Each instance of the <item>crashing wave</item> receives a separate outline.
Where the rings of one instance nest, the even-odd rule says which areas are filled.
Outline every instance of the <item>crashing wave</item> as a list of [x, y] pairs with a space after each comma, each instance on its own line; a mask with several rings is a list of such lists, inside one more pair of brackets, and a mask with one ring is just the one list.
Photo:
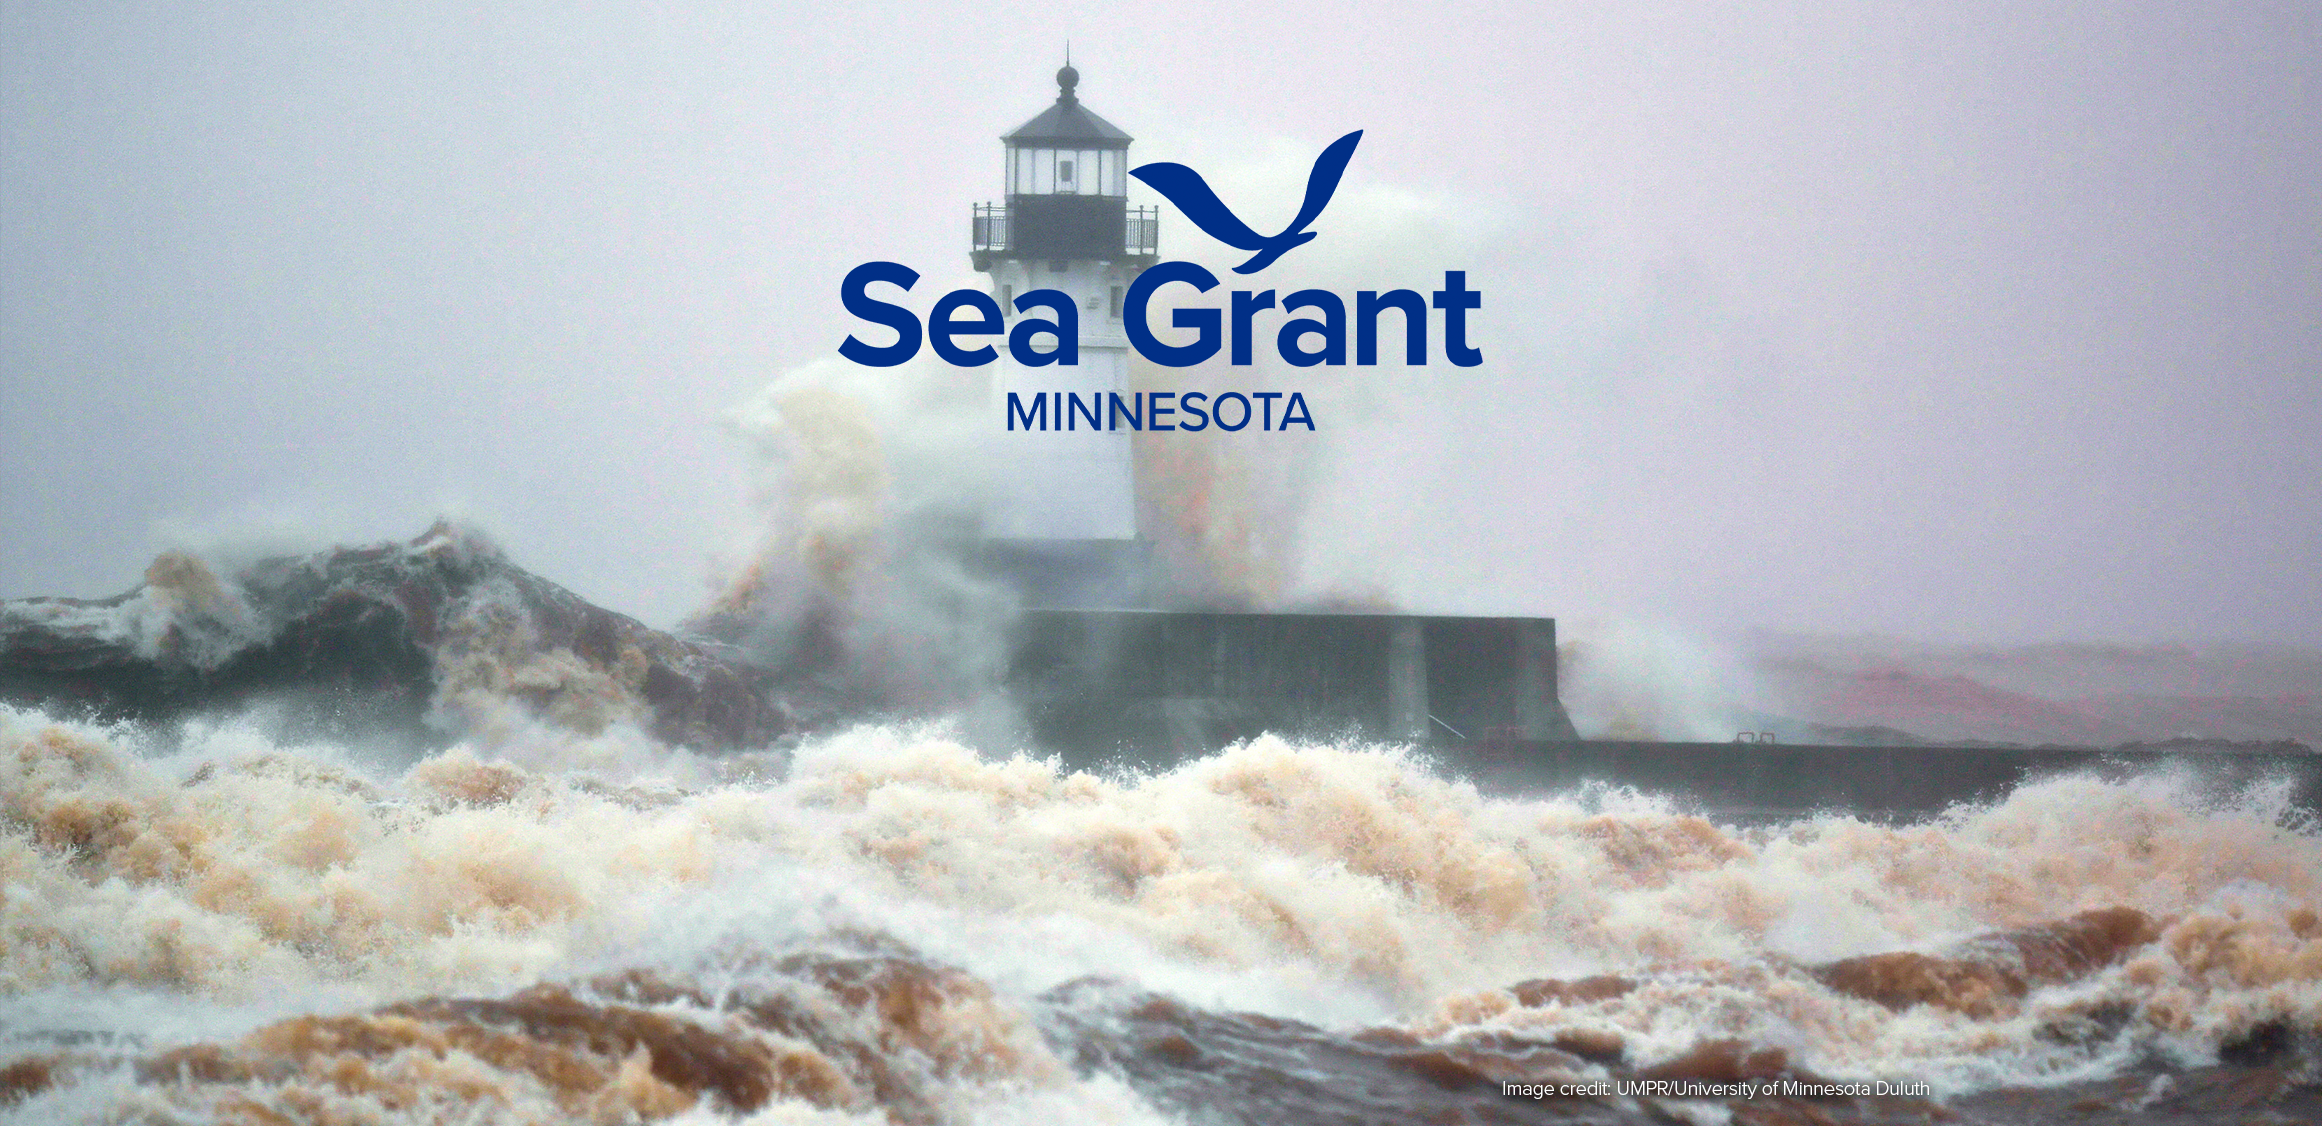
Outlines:
[[340, 737], [391, 732], [434, 745], [499, 719], [511, 702], [530, 717], [586, 736], [628, 722], [670, 745], [716, 748], [761, 747], [795, 729], [772, 689], [775, 675], [728, 645], [667, 634], [600, 607], [512, 564], [482, 535], [440, 523], [415, 540], [266, 560], [226, 575], [191, 555], [172, 553], [156, 559], [139, 588], [104, 600], [37, 598], [0, 603], [0, 700], [119, 720], [162, 721], [259, 702], [287, 703], [308, 732]]

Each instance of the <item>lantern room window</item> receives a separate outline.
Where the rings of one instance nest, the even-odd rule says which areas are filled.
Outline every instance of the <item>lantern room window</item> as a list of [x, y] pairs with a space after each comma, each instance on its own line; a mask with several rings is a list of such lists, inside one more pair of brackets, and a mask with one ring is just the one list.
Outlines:
[[1017, 147], [1008, 148], [1006, 186], [1009, 195], [1085, 195], [1126, 197], [1126, 153], [1118, 150]]

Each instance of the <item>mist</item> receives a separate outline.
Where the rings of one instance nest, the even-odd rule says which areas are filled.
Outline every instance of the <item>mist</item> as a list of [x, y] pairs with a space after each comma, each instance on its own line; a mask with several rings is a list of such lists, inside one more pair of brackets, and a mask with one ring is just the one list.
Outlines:
[[[862, 260], [894, 259], [924, 273], [916, 298], [979, 282], [965, 262], [967, 205], [999, 196], [999, 134], [1045, 106], [1067, 37], [1087, 104], [1138, 138], [1131, 157], [1196, 166], [1261, 229], [1289, 215], [1311, 156], [1348, 129], [1367, 130], [1337, 201], [1263, 285], [1428, 289], [1459, 268], [1486, 297], [1473, 322], [1485, 366], [1259, 371], [1316, 399], [1318, 433], [1220, 435], [1162, 450], [1178, 478], [1225, 483], [1173, 530], [1202, 599], [1679, 623], [1706, 636], [1754, 627], [1980, 642], [2199, 639], [2321, 645], [2322, 481], [2322, 199], [2308, 168], [2318, 143], [2317, 18], [2307, 7], [1774, 6], [1748, 19], [1690, 9], [1467, 7], [1427, 21], [1292, 4], [1268, 9], [736, 9], [207, 6], [177, 11], [19, 3], [0, 20], [0, 597], [119, 592], [166, 546], [405, 538], [445, 511], [489, 527], [516, 560], [597, 602], [667, 626], [728, 595], [782, 525], [745, 417], [769, 387], [830, 359], [848, 331], [837, 280]], [[974, 494], [974, 482], [896, 473], [888, 464], [881, 521]], [[1224, 266], [1234, 256], [1165, 213], [1162, 255]], [[900, 399], [888, 428], [955, 426]], [[1233, 371], [1137, 375], [1221, 387]]]

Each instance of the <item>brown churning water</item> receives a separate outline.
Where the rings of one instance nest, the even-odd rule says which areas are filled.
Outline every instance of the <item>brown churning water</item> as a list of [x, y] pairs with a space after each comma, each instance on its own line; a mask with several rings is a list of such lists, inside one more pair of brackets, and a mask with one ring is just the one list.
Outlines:
[[[937, 733], [870, 726], [800, 748], [789, 758], [696, 759], [614, 731], [588, 740], [539, 729], [389, 767], [332, 746], [279, 746], [235, 726], [197, 727], [164, 748], [130, 734], [0, 710], [0, 1113], [20, 1121], [347, 1122], [817, 1122], [1538, 1121], [1539, 1104], [1501, 1095], [1502, 1084], [1654, 1079], [1926, 1082], [1934, 1099], [2211, 1062], [2254, 1041], [2310, 1038], [2322, 1022], [2322, 837], [2272, 790], [2209, 796], [2187, 777], [2052, 780], [1922, 823], [1892, 827], [1837, 815], [1742, 829], [1624, 790], [1485, 796], [1400, 749], [1255, 741], [1149, 777], [1071, 774], [1038, 760], [981, 756]], [[1648, 1101], [1616, 1097], [1565, 1107], [1579, 1121], [1650, 1121]], [[1712, 1100], [1684, 1113], [1721, 1122], [1735, 1112]], [[1926, 1100], [1900, 1100], [1893, 1120], [1936, 1111]]]

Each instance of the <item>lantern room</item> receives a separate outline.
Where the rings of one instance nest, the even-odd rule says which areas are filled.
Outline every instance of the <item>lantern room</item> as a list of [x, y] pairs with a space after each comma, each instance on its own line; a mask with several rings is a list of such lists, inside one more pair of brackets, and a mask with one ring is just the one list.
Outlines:
[[980, 270], [991, 258], [1115, 261], [1154, 254], [1158, 219], [1153, 208], [1128, 209], [1127, 196], [1129, 135], [1082, 106], [1076, 94], [1080, 73], [1068, 64], [1057, 72], [1058, 95], [1053, 105], [1003, 138], [1005, 205], [977, 205], [972, 246]]
[[1006, 148], [1006, 194], [1010, 197], [1042, 195], [1068, 195], [1126, 197], [1126, 152], [1132, 138], [1081, 105], [1076, 95], [1079, 72], [1068, 64], [1057, 72], [1059, 95], [1052, 106], [1003, 138]]
[[1058, 71], [1059, 97], [1053, 106], [1002, 139], [1006, 145], [1005, 192], [1010, 198], [1037, 195], [1126, 196], [1126, 150], [1132, 138], [1080, 105], [1075, 92], [1080, 75], [1069, 65]]

